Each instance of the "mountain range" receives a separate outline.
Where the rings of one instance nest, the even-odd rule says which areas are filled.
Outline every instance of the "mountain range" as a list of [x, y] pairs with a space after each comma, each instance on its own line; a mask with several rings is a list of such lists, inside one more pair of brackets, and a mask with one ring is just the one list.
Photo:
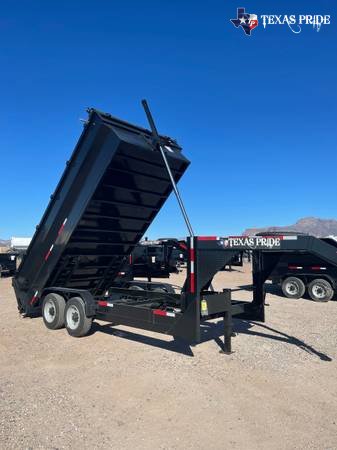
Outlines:
[[306, 217], [298, 220], [295, 224], [283, 226], [270, 226], [258, 228], [249, 228], [244, 231], [242, 235], [254, 235], [259, 232], [263, 232], [268, 231], [268, 232], [279, 231], [288, 231], [301, 232], [309, 234], [318, 237], [324, 237], [330, 235], [337, 235], [337, 220], [333, 219], [322, 219], [314, 217]]

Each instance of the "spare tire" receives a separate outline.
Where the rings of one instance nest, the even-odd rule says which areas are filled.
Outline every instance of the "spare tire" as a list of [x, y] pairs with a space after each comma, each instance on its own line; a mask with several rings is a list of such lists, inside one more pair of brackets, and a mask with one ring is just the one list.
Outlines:
[[304, 282], [300, 279], [299, 278], [290, 276], [283, 280], [282, 285], [282, 291], [284, 295], [288, 298], [298, 299], [302, 297], [304, 295], [305, 291], [305, 286]]

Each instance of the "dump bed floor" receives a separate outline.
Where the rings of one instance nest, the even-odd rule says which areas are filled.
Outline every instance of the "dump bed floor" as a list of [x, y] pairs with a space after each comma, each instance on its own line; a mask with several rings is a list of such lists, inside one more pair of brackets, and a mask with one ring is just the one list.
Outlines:
[[[151, 134], [148, 130], [135, 126], [93, 109], [89, 111], [88, 121], [71, 158], [32, 240], [24, 260], [13, 283], [16, 293], [20, 309], [27, 313], [38, 306], [44, 288], [54, 286], [89, 290], [94, 295], [99, 295], [109, 288], [117, 275], [124, 257], [130, 254], [134, 246], [138, 243], [172, 191], [172, 187], [161, 154], [154, 147]], [[180, 179], [190, 162], [181, 154], [181, 149], [175, 141], [170, 138], [161, 136], [168, 161], [176, 182]]]

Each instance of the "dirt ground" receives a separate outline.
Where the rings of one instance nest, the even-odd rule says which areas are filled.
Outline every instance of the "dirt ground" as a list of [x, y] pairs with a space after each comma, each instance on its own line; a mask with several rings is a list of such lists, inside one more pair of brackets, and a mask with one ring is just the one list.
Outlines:
[[[233, 340], [234, 353], [229, 356], [219, 354], [219, 339], [222, 324], [214, 322], [203, 330], [203, 343], [194, 347], [175, 343], [171, 337], [124, 327], [114, 327], [104, 323], [95, 323], [91, 335], [80, 339], [72, 338], [64, 330], [48, 331], [40, 319], [23, 319], [17, 314], [15, 298], [9, 277], [0, 280], [1, 323], [0, 328], [0, 449], [206, 449], [337, 449], [337, 320], [337, 302], [320, 304], [305, 300], [291, 300], [280, 297], [271, 285], [267, 299], [266, 324], [259, 324], [235, 320], [234, 327], [238, 334]], [[246, 266], [236, 271], [218, 274], [214, 287], [234, 287], [250, 284], [250, 268]], [[250, 299], [251, 291], [233, 292], [233, 298]], [[182, 283], [182, 273], [171, 280], [177, 284]]]

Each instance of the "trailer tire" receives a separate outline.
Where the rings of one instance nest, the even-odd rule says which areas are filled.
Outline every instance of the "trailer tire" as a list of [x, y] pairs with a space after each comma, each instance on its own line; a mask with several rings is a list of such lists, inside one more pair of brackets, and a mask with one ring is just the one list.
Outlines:
[[87, 317], [85, 311], [85, 305], [83, 299], [79, 297], [72, 297], [66, 304], [64, 316], [65, 324], [67, 331], [71, 336], [76, 337], [81, 337], [86, 335], [89, 331], [92, 325], [92, 318]]
[[284, 279], [282, 283], [282, 291], [284, 295], [288, 298], [298, 299], [302, 297], [304, 295], [305, 291], [305, 285], [303, 281], [299, 278], [290, 276]]
[[333, 295], [334, 295], [334, 291], [331, 285], [327, 280], [323, 279], [314, 279], [313, 281], [309, 283], [308, 288], [308, 292], [310, 297], [313, 301], [320, 302], [327, 302], [332, 299]]
[[44, 323], [47, 328], [52, 330], [56, 330], [64, 327], [64, 318], [65, 304], [66, 306], [65, 300], [61, 295], [54, 293], [50, 293], [45, 296], [43, 300], [42, 307], [42, 315]]

